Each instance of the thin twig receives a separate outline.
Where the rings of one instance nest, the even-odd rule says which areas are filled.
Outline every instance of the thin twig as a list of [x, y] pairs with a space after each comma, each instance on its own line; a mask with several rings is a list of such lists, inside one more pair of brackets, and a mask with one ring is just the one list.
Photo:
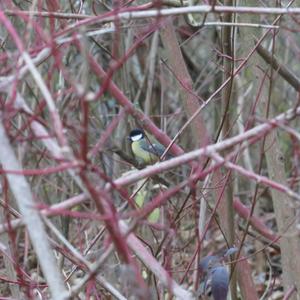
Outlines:
[[276, 71], [292, 86], [294, 87], [297, 92], [300, 90], [300, 79], [294, 74], [285, 66], [279, 62], [277, 58], [266, 50], [262, 45], [258, 44], [256, 49], [259, 55]]
[[98, 19], [102, 21], [113, 21], [116, 17], [120, 19], [133, 19], [150, 17], [167, 16], [183, 14], [188, 14], [192, 13], [196, 14], [211, 13], [228, 13], [251, 14], [261, 14], [284, 15], [295, 15], [300, 14], [300, 7], [290, 8], [267, 7], [235, 6], [221, 6], [199, 5], [194, 6], [182, 7], [156, 9], [135, 11], [139, 8], [143, 8], [143, 6], [137, 7], [124, 8], [121, 12], [117, 13], [113, 11], [109, 13], [113, 15], [112, 17], [94, 16], [90, 15], [76, 14], [52, 12], [26, 11], [22, 11], [4, 10], [5, 14], [9, 16], [27, 15], [45, 17], [53, 17], [71, 19], [86, 19], [93, 18]]

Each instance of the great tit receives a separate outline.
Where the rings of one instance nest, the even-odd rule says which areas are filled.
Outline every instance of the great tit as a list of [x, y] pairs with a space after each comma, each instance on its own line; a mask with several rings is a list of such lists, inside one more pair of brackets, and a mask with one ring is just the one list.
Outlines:
[[[145, 136], [145, 132], [141, 129], [135, 129], [130, 132], [130, 133], [129, 137], [128, 137], [131, 142], [131, 148], [134, 155], [138, 162], [145, 165], [152, 164], [158, 161], [165, 150], [165, 147], [156, 141], [151, 139], [152, 138], [148, 139], [149, 138]], [[173, 157], [169, 154], [167, 154], [166, 159]]]

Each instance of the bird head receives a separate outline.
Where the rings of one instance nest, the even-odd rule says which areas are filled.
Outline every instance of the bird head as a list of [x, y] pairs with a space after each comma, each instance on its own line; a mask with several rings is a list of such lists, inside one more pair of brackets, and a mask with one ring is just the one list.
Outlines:
[[138, 141], [144, 138], [145, 136], [145, 134], [143, 130], [141, 129], [135, 129], [131, 131], [129, 135], [128, 139], [133, 142]]

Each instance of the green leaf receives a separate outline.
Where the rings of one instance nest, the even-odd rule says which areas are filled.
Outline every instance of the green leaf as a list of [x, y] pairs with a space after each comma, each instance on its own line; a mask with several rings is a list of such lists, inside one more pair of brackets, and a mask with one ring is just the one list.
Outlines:
[[[136, 202], [137, 207], [142, 208], [145, 202], [146, 197], [147, 195], [147, 191], [145, 190], [140, 190], [136, 195], [135, 200], [135, 204]], [[150, 214], [147, 219], [149, 220], [147, 221], [154, 223], [158, 222], [160, 215], [160, 210], [159, 208], [155, 208]]]
[[158, 222], [160, 215], [160, 210], [159, 208], [155, 208], [152, 212], [148, 217], [148, 221], [154, 223]]
[[140, 209], [142, 207], [145, 201], [145, 199], [147, 192], [142, 190], [140, 191], [136, 194], [135, 200], [136, 204]]

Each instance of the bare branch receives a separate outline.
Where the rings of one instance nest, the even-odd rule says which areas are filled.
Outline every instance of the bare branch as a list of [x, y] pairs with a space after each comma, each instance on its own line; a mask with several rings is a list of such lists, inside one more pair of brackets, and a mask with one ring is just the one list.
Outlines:
[[[35, 250], [44, 275], [49, 285], [50, 290], [54, 299], [67, 299], [62, 296], [66, 290], [63, 283], [63, 279], [60, 273], [55, 259], [50, 246], [44, 226], [39, 214], [34, 207], [35, 203], [29, 186], [24, 176], [20, 175], [8, 174], [6, 175], [11, 189], [17, 202], [25, 224], [30, 236], [33, 246]], [[1, 121], [0, 123], [0, 139], [1, 143], [0, 160], [4, 169], [23, 170], [15, 156], [4, 129]]]

